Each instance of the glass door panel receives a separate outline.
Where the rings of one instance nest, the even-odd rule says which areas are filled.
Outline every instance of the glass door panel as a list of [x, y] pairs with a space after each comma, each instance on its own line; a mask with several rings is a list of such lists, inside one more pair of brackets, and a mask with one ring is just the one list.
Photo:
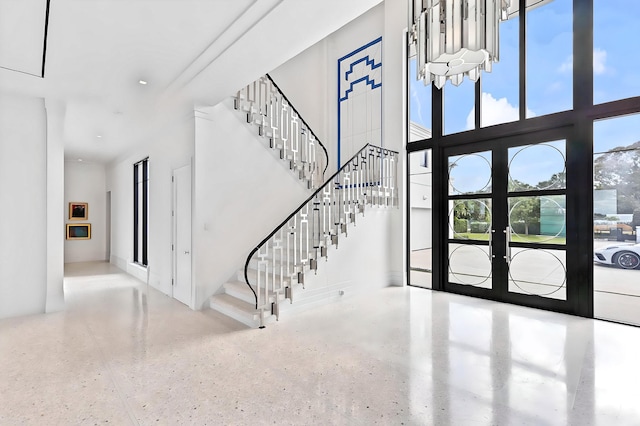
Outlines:
[[510, 239], [510, 243], [540, 243], [566, 245], [566, 202], [564, 194], [544, 196], [508, 197]]
[[448, 279], [451, 283], [488, 289], [492, 289], [492, 255], [491, 251], [492, 219], [492, 156], [490, 151], [487, 151], [448, 157], [448, 192], [449, 196], [448, 207]]
[[508, 212], [508, 225], [505, 230], [506, 258], [508, 269], [508, 292], [562, 300], [566, 300], [566, 190], [566, 140], [558, 140], [549, 142], [508, 148], [508, 192], [507, 196]]
[[449, 195], [478, 194], [487, 193], [491, 193], [492, 175], [492, 159], [490, 150], [485, 152], [467, 154], [449, 157], [448, 169], [449, 177]]
[[508, 174], [509, 178], [508, 192], [540, 190], [562, 189], [566, 188], [566, 169], [565, 140], [509, 148], [508, 152], [509, 156]]
[[492, 275], [491, 254], [488, 246], [463, 244], [449, 244], [449, 282], [457, 284], [466, 285], [490, 289], [492, 288]]
[[509, 273], [509, 292], [566, 300], [566, 252], [562, 250], [552, 250], [525, 248], [511, 248], [510, 252]]

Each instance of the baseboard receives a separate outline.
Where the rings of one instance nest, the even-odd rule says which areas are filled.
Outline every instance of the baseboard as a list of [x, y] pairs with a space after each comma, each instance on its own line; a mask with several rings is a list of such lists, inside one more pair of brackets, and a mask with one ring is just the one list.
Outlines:
[[388, 276], [388, 281], [390, 286], [396, 286], [401, 287], [406, 285], [406, 277], [404, 272], [400, 271], [389, 271]]
[[109, 262], [119, 268], [126, 272], [127, 270], [127, 260], [114, 255], [111, 255]]
[[148, 279], [148, 268], [143, 267], [137, 264], [131, 263], [127, 263], [126, 268], [126, 272], [146, 284]]

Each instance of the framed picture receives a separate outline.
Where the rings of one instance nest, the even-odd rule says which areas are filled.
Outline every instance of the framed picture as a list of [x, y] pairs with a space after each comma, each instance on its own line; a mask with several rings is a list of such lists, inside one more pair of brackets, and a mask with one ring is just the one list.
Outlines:
[[69, 202], [69, 220], [88, 220], [88, 203], [78, 202]]
[[66, 239], [68, 240], [91, 239], [91, 224], [86, 223], [84, 224], [66, 224]]

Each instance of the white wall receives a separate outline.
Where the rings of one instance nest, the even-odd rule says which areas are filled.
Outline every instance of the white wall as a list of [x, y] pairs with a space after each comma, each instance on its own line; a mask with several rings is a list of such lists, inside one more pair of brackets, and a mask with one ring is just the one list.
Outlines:
[[[64, 175], [64, 197], [65, 223], [77, 224], [86, 223], [91, 223], [91, 238], [87, 240], [65, 240], [64, 247], [64, 263], [106, 260], [106, 179], [105, 166], [101, 164], [96, 164], [73, 161], [66, 161]], [[88, 220], [69, 220], [68, 208], [69, 202], [88, 202]]]
[[[383, 145], [400, 153], [398, 176], [400, 207], [389, 214], [387, 221], [388, 238], [386, 242], [389, 280], [391, 284], [400, 285], [406, 283], [405, 264], [405, 202], [404, 193], [405, 157], [404, 68], [404, 32], [408, 13], [405, 0], [385, 0], [385, 1], [270, 73], [276, 82], [325, 144], [330, 152], [330, 170], [337, 170], [337, 61], [341, 57], [381, 36], [383, 45], [383, 95]], [[342, 157], [355, 154], [342, 151]], [[354, 147], [354, 152], [360, 148]]]
[[2, 94], [0, 98], [0, 277], [0, 318], [45, 312], [47, 280], [47, 179], [46, 113], [43, 99], [18, 97]]
[[[274, 70], [270, 74], [328, 149], [330, 158], [328, 171], [333, 172], [337, 171], [337, 144], [338, 132], [337, 123], [338, 87], [337, 64], [338, 59], [358, 48], [382, 36], [384, 45], [384, 26], [385, 14], [384, 3], [382, 3]], [[351, 153], [343, 151], [343, 158], [350, 158], [362, 147], [357, 147]], [[384, 58], [383, 77], [385, 72], [386, 60]]]
[[193, 233], [194, 277], [196, 284], [195, 309], [202, 308], [210, 296], [221, 290], [221, 286], [243, 266], [249, 252], [311, 194], [282, 161], [275, 155], [276, 151], [267, 148], [267, 139], [257, 136], [257, 127], [246, 124], [246, 115], [232, 109], [232, 99], [230, 98], [214, 107], [199, 109], [196, 115], [194, 209]]
[[281, 309], [288, 311], [303, 310], [306, 305], [334, 300], [341, 298], [340, 291], [344, 291], [344, 296], [367, 292], [388, 286], [388, 272], [389, 268], [386, 244], [389, 237], [386, 231], [390, 213], [388, 209], [367, 206], [364, 216], [358, 214], [356, 220], [356, 226], [349, 224], [347, 236], [340, 234], [337, 248], [331, 244], [328, 249], [328, 260], [319, 259], [317, 275], [312, 271], [305, 272], [305, 289], [294, 287], [293, 304], [285, 303]]
[[[140, 140], [132, 141], [132, 150], [124, 156], [109, 164], [106, 169], [106, 191], [111, 191], [112, 212], [111, 223], [111, 262], [121, 268], [145, 280], [148, 271], [150, 285], [166, 294], [171, 295], [172, 261], [171, 245], [172, 241], [172, 186], [171, 179], [173, 170], [191, 163], [194, 151], [194, 126], [193, 111], [186, 108], [177, 108], [159, 119], [147, 125], [153, 132], [139, 128]], [[132, 184], [133, 164], [149, 156], [150, 191], [149, 196], [149, 270], [145, 271], [131, 265], [133, 258], [133, 189]]]

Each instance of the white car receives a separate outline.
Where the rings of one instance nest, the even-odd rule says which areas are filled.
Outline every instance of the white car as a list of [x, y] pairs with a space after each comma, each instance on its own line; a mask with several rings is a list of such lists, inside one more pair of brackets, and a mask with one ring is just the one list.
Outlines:
[[636, 244], [634, 245], [614, 245], [605, 247], [595, 250], [594, 255], [594, 262], [608, 265], [612, 265], [626, 269], [640, 269], [640, 244]]

